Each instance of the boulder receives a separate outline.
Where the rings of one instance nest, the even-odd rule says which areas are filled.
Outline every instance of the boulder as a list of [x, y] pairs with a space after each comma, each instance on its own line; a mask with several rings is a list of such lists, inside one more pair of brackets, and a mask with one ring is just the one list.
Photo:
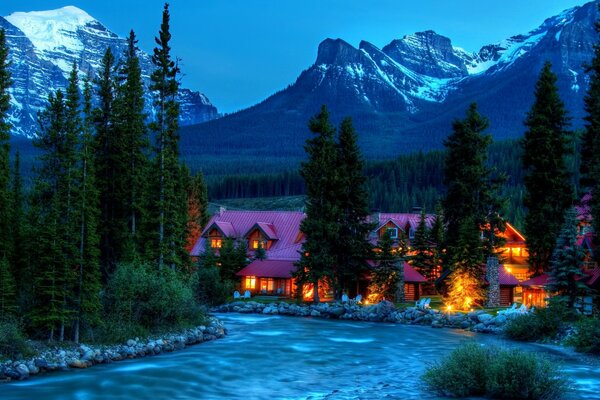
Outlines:
[[490, 320], [492, 320], [493, 316], [489, 314], [485, 313], [484, 313], [477, 315], [477, 318], [480, 323], [485, 323], [483, 324], [489, 323]]
[[24, 364], [17, 364], [15, 368], [14, 369], [15, 371], [18, 375], [18, 379], [21, 380], [28, 378], [30, 373], [28, 367]]

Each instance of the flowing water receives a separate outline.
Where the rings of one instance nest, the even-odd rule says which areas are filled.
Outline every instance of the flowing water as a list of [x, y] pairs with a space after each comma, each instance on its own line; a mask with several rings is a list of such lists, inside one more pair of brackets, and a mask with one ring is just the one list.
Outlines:
[[[0, 385], [0, 399], [20, 399], [35, 400], [58, 399], [64, 400], [113, 399], [245, 399], [433, 399], [437, 397], [423, 391], [419, 378], [429, 364], [439, 358], [464, 341], [475, 340], [481, 343], [514, 346], [537, 352], [549, 352], [541, 346], [508, 343], [493, 335], [479, 335], [460, 330], [434, 329], [427, 327], [272, 316], [233, 314], [219, 315], [229, 329], [229, 335], [223, 339], [188, 348], [184, 350], [159, 356], [96, 366], [85, 370], [76, 370], [39, 376], [23, 382]], [[597, 359], [548, 354], [562, 362], [565, 373], [576, 380], [576, 391], [570, 398], [600, 399], [600, 363]]]

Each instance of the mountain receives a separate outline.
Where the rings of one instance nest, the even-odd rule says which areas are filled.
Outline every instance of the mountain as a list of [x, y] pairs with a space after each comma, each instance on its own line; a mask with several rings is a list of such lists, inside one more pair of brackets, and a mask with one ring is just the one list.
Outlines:
[[303, 157], [303, 143], [308, 136], [307, 121], [323, 104], [327, 105], [335, 122], [347, 115], [352, 116], [365, 154], [370, 158], [393, 157], [401, 153], [441, 147], [443, 140], [451, 131], [451, 121], [464, 115], [469, 103], [476, 101], [482, 113], [491, 120], [490, 131], [496, 139], [515, 138], [524, 133], [523, 120], [533, 101], [534, 86], [544, 62], [551, 61], [558, 80], [560, 93], [573, 118], [574, 127], [580, 127], [587, 82], [584, 64], [591, 60], [597, 37], [593, 24], [598, 18], [598, 0], [566, 11], [544, 21], [540, 26], [526, 34], [516, 35], [498, 43], [483, 46], [478, 52], [470, 52], [453, 45], [450, 39], [431, 31], [419, 32], [392, 41], [381, 49], [363, 40], [357, 48], [341, 39], [326, 39], [319, 46], [315, 63], [300, 74], [294, 83], [254, 106], [223, 118], [183, 129], [182, 139], [189, 159], [202, 155], [208, 161], [200, 162], [199, 166], [207, 165], [217, 153], [221, 161], [235, 157], [247, 166], [239, 169], [267, 169], [281, 165], [292, 165]]
[[[98, 69], [106, 49], [109, 46], [116, 58], [120, 57], [126, 49], [126, 40], [119, 37], [81, 9], [72, 6], [68, 6], [57, 10], [29, 12], [16, 12], [4, 18], [0, 17], [0, 27], [6, 31], [13, 84], [11, 91], [11, 119], [14, 134], [30, 137], [34, 134], [36, 127], [36, 113], [45, 106], [50, 91], [66, 87], [68, 76], [74, 62], [78, 64], [82, 76], [93, 75]], [[195, 124], [213, 119], [218, 116], [217, 110], [203, 94], [184, 88], [180, 89], [181, 111], [181, 125]], [[152, 68], [150, 56], [140, 50], [139, 54], [144, 82], [148, 86]], [[152, 100], [149, 93], [145, 98], [149, 113]]]

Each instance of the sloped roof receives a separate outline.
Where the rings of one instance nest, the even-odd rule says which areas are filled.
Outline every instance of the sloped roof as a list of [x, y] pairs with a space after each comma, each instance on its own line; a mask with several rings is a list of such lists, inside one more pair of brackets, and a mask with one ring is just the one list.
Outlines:
[[[404, 229], [407, 225], [411, 227], [416, 230], [418, 226], [420, 221], [421, 215], [420, 213], [379, 213], [375, 215], [375, 222], [379, 227], [378, 229], [389, 221], [391, 221], [402, 229]], [[432, 226], [436, 215], [430, 214], [426, 214], [425, 219], [426, 225], [429, 230]]]
[[600, 267], [597, 267], [593, 269], [585, 272], [586, 278], [584, 278], [584, 283], [589, 286], [591, 287], [595, 287], [599, 285], [600, 285]]
[[295, 258], [298, 258], [297, 252], [299, 249], [296, 240], [300, 231], [300, 224], [305, 215], [304, 213], [291, 211], [241, 211], [225, 210], [212, 216], [203, 232], [201, 237], [196, 243], [190, 253], [193, 256], [197, 256], [203, 253], [206, 247], [206, 233], [214, 226], [219, 227], [227, 237], [245, 240], [244, 234], [248, 233], [254, 226], [259, 226], [264, 230], [266, 235], [273, 235], [277, 238], [266, 252], [268, 259], [274, 259], [274, 254], [279, 254], [286, 255], [286, 258], [292, 258], [291, 255], [295, 252]]
[[526, 287], [545, 286], [548, 282], [548, 278], [550, 277], [546, 274], [542, 274], [542, 275], [535, 277], [525, 281], [521, 282], [520, 285]]
[[259, 229], [266, 235], [267, 239], [271, 240], [275, 240], [279, 239], [277, 235], [275, 226], [271, 223], [262, 222], [258, 222], [252, 226], [244, 236], [246, 237], [250, 235], [255, 229]]
[[519, 285], [519, 281], [518, 280], [515, 276], [510, 273], [509, 273], [501, 266], [499, 270], [499, 283], [500, 285], [511, 286], [515, 286]]
[[[428, 281], [424, 277], [409, 264], [405, 260], [403, 269], [404, 271], [404, 281], [411, 283], [419, 283]], [[377, 265], [374, 260], [368, 260], [367, 263], [374, 269]]]
[[271, 260], [268, 259], [264, 260], [255, 260], [236, 274], [239, 276], [250, 276], [276, 278], [291, 278], [293, 273], [296, 269], [294, 261], [288, 260]]

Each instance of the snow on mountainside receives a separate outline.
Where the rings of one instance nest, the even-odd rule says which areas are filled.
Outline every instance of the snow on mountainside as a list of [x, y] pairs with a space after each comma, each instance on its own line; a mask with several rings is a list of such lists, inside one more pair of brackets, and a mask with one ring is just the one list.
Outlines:
[[407, 35], [380, 48], [366, 41], [355, 47], [341, 39], [326, 39], [319, 44], [315, 63], [302, 72], [292, 84], [252, 107], [208, 123], [186, 128], [182, 138], [191, 148], [200, 143], [194, 150], [199, 154], [217, 153], [239, 157], [239, 144], [244, 143], [244, 154], [271, 156], [284, 153], [288, 157], [303, 157], [302, 145], [307, 136], [306, 122], [324, 104], [328, 106], [333, 122], [339, 122], [344, 116], [351, 116], [360, 135], [361, 145], [367, 157], [393, 157], [401, 153], [440, 147], [452, 126], [452, 121], [463, 116], [470, 103], [477, 102], [481, 111], [490, 121], [490, 131], [496, 139], [517, 138], [524, 132], [523, 120], [532, 103], [535, 83], [545, 62], [550, 61], [557, 76], [557, 87], [572, 119], [574, 130], [581, 126], [584, 111], [583, 102], [589, 79], [584, 66], [591, 61], [598, 38], [593, 23], [600, 18], [598, 7], [600, 0], [572, 8], [546, 20], [528, 33], [514, 36], [500, 42], [484, 46], [478, 52], [471, 52], [454, 45], [451, 40], [430, 30]]
[[[55, 10], [27, 12], [16, 12], [4, 18], [0, 17], [0, 28], [6, 29], [9, 48], [9, 56], [12, 63], [11, 72], [14, 83], [11, 89], [12, 99], [11, 119], [14, 134], [32, 137], [36, 128], [35, 118], [38, 111], [45, 106], [49, 92], [58, 89], [66, 87], [68, 75], [74, 62], [78, 64], [81, 75], [94, 75], [100, 66], [101, 60], [108, 46], [118, 59], [126, 47], [126, 41], [107, 29], [104, 25], [82, 10], [72, 5]], [[182, 125], [194, 124], [217, 118], [217, 111], [205, 95], [184, 88], [180, 89], [181, 113], [180, 121]], [[147, 87], [152, 67], [149, 54], [139, 51], [143, 77]], [[152, 100], [148, 94], [145, 99], [149, 113]]]

